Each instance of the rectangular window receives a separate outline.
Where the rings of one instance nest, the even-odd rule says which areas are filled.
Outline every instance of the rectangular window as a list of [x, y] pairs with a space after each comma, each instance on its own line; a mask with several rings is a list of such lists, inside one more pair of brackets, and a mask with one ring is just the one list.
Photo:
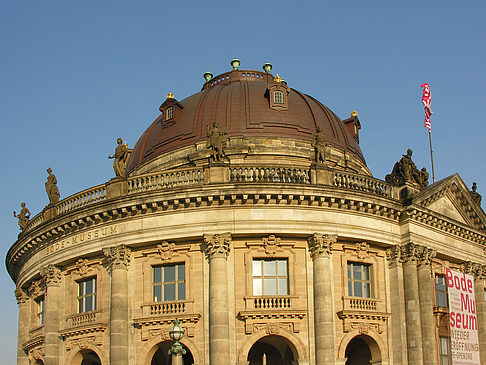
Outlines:
[[166, 111], [166, 120], [169, 120], [173, 118], [173, 107], [169, 107]]
[[348, 296], [371, 298], [371, 286], [370, 269], [370, 265], [357, 263], [348, 262], [347, 266], [348, 282]]
[[439, 337], [439, 344], [440, 364], [443, 365], [452, 365], [452, 360], [451, 347], [450, 338], [446, 337]]
[[88, 279], [78, 282], [78, 313], [82, 313], [96, 310], [97, 306], [96, 301], [97, 303], [96, 295], [97, 297], [97, 281], [96, 277]]
[[448, 308], [448, 296], [446, 282], [445, 277], [441, 276], [435, 276], [435, 290], [436, 306], [441, 307]]
[[45, 304], [44, 297], [42, 297], [36, 300], [36, 308], [37, 306], [36, 313], [37, 321], [38, 325], [42, 325], [44, 324]]
[[183, 300], [185, 299], [185, 263], [153, 267], [153, 301], [156, 302], [166, 301]]
[[283, 93], [280, 91], [275, 91], [274, 94], [274, 103], [278, 104], [282, 104], [283, 102]]
[[288, 282], [288, 278], [287, 259], [267, 260], [260, 259], [258, 260], [253, 260], [253, 295], [257, 296], [266, 295], [289, 295]]

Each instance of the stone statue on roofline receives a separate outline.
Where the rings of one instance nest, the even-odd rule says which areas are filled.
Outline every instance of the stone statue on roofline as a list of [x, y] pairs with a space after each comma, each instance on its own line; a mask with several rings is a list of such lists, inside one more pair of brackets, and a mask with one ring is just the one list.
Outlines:
[[470, 194], [474, 201], [480, 206], [481, 206], [482, 196], [478, 193], [476, 192], [477, 188], [477, 186], [476, 182], [473, 182], [472, 189], [470, 192]]
[[412, 150], [409, 148], [406, 155], [403, 155], [400, 161], [396, 162], [394, 166], [391, 174], [386, 175], [385, 180], [388, 183], [395, 186], [402, 186], [408, 183], [418, 185], [422, 188], [428, 187], [428, 181], [429, 175], [425, 167], [418, 171], [418, 169], [412, 160]]
[[13, 213], [14, 217], [18, 218], [18, 221], [19, 229], [23, 231], [27, 225], [29, 221], [31, 213], [30, 212], [26, 207], [26, 205], [25, 202], [21, 203], [21, 209], [18, 215], [14, 210]]
[[313, 140], [311, 144], [315, 151], [315, 160], [316, 164], [320, 164], [325, 162], [327, 158], [326, 157], [326, 150], [328, 146], [321, 134], [323, 129], [319, 126], [317, 126], [317, 132], [314, 136]]
[[52, 168], [48, 168], [47, 171], [48, 175], [47, 180], [45, 184], [46, 193], [47, 193], [49, 200], [49, 204], [54, 204], [58, 202], [59, 202], [60, 196], [59, 190], [57, 186], [57, 180], [55, 176], [52, 172]]
[[227, 132], [221, 131], [218, 127], [218, 122], [214, 121], [213, 124], [213, 128], [210, 130], [209, 124], [207, 127], [207, 141], [206, 146], [210, 151], [210, 156], [209, 161], [216, 162], [221, 162], [223, 158], [224, 154], [224, 149], [227, 145], [228, 139]]
[[115, 152], [112, 156], [108, 155], [109, 160], [114, 158], [113, 167], [116, 177], [125, 177], [126, 168], [126, 164], [128, 159], [129, 152], [127, 143], [123, 143], [123, 139], [119, 138], [117, 140], [117, 146]]

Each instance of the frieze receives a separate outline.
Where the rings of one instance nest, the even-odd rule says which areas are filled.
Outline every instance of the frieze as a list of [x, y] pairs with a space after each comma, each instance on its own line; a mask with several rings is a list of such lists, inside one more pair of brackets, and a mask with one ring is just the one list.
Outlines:
[[269, 322], [265, 323], [247, 323], [245, 326], [245, 334], [252, 334], [258, 332], [263, 331], [269, 335], [276, 335], [280, 334], [283, 329], [290, 332], [298, 333], [300, 330], [298, 324], [291, 322]]
[[96, 239], [112, 235], [119, 233], [117, 224], [114, 225], [110, 226], [92, 230], [86, 232], [80, 233], [71, 237], [61, 240], [50, 245], [46, 247], [45, 251], [47, 256], [53, 253], [68, 247], [79, 244]]

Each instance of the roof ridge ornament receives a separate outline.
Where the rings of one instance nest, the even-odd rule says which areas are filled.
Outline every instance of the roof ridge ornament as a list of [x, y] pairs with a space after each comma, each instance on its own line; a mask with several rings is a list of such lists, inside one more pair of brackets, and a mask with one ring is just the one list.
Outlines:
[[278, 83], [282, 82], [283, 80], [278, 74], [274, 77], [274, 81]]
[[174, 94], [172, 92], [168, 92], [170, 93], [167, 93], [166, 98], [169, 99], [174, 99]]
[[238, 70], [241, 63], [240, 60], [235, 57], [230, 63], [233, 68], [233, 70]]

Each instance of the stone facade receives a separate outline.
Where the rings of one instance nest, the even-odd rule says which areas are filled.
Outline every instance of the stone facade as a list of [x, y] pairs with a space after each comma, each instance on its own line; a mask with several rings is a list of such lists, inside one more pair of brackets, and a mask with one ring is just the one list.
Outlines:
[[435, 280], [444, 275], [445, 268], [473, 272], [475, 279], [481, 358], [486, 364], [486, 322], [485, 279], [486, 216], [457, 174], [429, 186], [395, 186], [372, 177], [363, 161], [347, 151], [326, 144], [326, 161], [316, 161], [313, 140], [284, 136], [241, 136], [229, 134], [222, 161], [212, 161], [205, 141], [164, 153], [137, 167], [132, 163], [129, 174], [54, 203], [55, 214], [41, 212], [31, 219], [7, 254], [7, 267], [17, 287], [15, 294], [19, 303], [18, 364], [168, 364], [169, 331], [176, 317], [186, 332], [181, 342], [185, 348], [184, 364], [261, 364], [264, 356], [268, 364], [360, 364], [355, 356], [362, 356], [373, 364], [440, 364], [439, 338], [448, 337], [447, 306], [438, 305]]

